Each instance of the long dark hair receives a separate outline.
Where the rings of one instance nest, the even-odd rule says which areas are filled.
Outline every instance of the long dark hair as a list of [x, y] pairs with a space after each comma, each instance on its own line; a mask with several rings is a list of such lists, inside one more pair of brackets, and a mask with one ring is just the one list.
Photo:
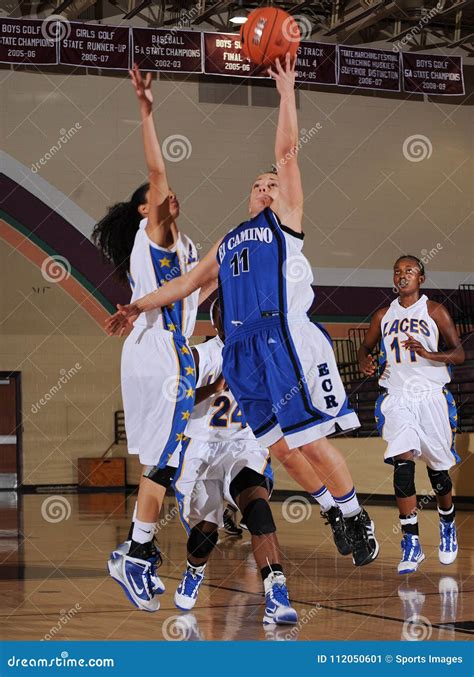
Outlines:
[[146, 195], [149, 188], [149, 183], [145, 183], [135, 191], [128, 202], [121, 202], [110, 207], [107, 214], [95, 225], [92, 235], [92, 240], [102, 253], [103, 257], [115, 267], [115, 275], [122, 281], [126, 281], [129, 268], [129, 261], [135, 238], [142, 217], [138, 210], [139, 206], [146, 203]]

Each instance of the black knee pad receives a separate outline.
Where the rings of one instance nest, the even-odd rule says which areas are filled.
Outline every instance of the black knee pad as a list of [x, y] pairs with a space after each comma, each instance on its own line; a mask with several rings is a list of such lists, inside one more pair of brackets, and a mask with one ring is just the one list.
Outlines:
[[394, 460], [394, 469], [393, 482], [395, 494], [397, 497], [404, 498], [412, 496], [416, 494], [415, 481], [415, 462], [410, 460]]
[[243, 520], [251, 534], [257, 536], [275, 533], [276, 527], [273, 518], [271, 509], [268, 501], [262, 498], [257, 498], [249, 503], [245, 508], [243, 512]]
[[427, 467], [428, 474], [433, 490], [436, 495], [443, 496], [448, 494], [452, 489], [452, 482], [448, 471], [446, 470], [437, 471]]
[[218, 539], [217, 526], [214, 531], [206, 533], [198, 527], [193, 527], [188, 538], [187, 549], [189, 554], [197, 558], [202, 559], [209, 556], [216, 544]]
[[149, 466], [143, 474], [143, 476], [162, 486], [166, 489], [170, 487], [177, 469], [168, 465], [163, 468], [160, 468], [156, 466]]
[[270, 494], [271, 486], [268, 478], [252, 469], [244, 467], [230, 483], [229, 490], [232, 497], [235, 501], [237, 497], [243, 490], [254, 487], [265, 487]]

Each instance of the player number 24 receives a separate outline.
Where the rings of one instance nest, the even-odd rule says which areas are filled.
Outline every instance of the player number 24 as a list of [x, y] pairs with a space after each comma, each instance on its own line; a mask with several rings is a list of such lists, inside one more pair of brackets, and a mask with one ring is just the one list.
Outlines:
[[231, 411], [229, 411], [231, 404], [231, 402], [227, 396], [223, 395], [218, 397], [217, 397], [212, 406], [217, 408], [210, 421], [209, 426], [216, 428], [225, 428], [234, 423], [239, 424], [242, 428], [246, 427], [242, 421], [242, 414], [236, 402]]

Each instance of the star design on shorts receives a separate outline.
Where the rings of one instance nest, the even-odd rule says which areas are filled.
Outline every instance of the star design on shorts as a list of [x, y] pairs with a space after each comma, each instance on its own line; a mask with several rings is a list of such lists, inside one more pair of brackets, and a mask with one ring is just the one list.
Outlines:
[[184, 433], [178, 433], [176, 436], [176, 441], [182, 441], [186, 438], [185, 437]]
[[194, 396], [194, 392], [193, 388], [190, 387], [190, 388], [186, 390], [186, 398], [190, 398]]
[[182, 354], [189, 354], [189, 351], [187, 347], [185, 346], [184, 345], [181, 349]]
[[176, 325], [173, 323], [169, 323], [168, 326], [168, 330], [173, 332], [176, 331]]
[[186, 375], [194, 375], [195, 371], [196, 370], [192, 367], [187, 367], [185, 368], [186, 372]]
[[164, 268], [169, 267], [170, 267], [171, 261], [169, 258], [165, 257], [164, 257], [160, 259], [159, 260], [160, 266]]
[[379, 421], [379, 417], [377, 416], [375, 416], [375, 420], [377, 424]]
[[188, 420], [190, 417], [190, 411], [184, 411], [182, 414], [182, 419], [184, 420]]

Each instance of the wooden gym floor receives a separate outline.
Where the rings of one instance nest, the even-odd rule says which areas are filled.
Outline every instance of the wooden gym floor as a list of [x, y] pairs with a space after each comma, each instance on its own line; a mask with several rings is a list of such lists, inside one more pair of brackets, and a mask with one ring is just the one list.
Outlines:
[[381, 551], [377, 562], [357, 570], [349, 558], [336, 555], [328, 527], [323, 524], [316, 506], [303, 505], [288, 512], [283, 502], [272, 501], [291, 597], [300, 617], [299, 626], [266, 630], [261, 623], [263, 610], [260, 578], [251, 551], [249, 534], [237, 539], [223, 535], [207, 567], [207, 576], [192, 614], [181, 614], [173, 605], [173, 595], [185, 562], [185, 534], [179, 523], [174, 500], [166, 498], [158, 535], [165, 561], [159, 572], [167, 587], [158, 612], [152, 615], [133, 609], [118, 585], [106, 575], [106, 562], [111, 549], [126, 536], [135, 498], [119, 494], [18, 495], [1, 491], [0, 588], [3, 639], [110, 640], [296, 640], [419, 639], [466, 640], [473, 636], [474, 584], [472, 572], [474, 553], [474, 512], [458, 512], [457, 519], [460, 553], [455, 564], [445, 568], [437, 560], [438, 529], [436, 512], [428, 509], [420, 513], [421, 540], [427, 557], [418, 573], [404, 578], [395, 573], [400, 551], [396, 508], [372, 507], [368, 510], [375, 521]]

